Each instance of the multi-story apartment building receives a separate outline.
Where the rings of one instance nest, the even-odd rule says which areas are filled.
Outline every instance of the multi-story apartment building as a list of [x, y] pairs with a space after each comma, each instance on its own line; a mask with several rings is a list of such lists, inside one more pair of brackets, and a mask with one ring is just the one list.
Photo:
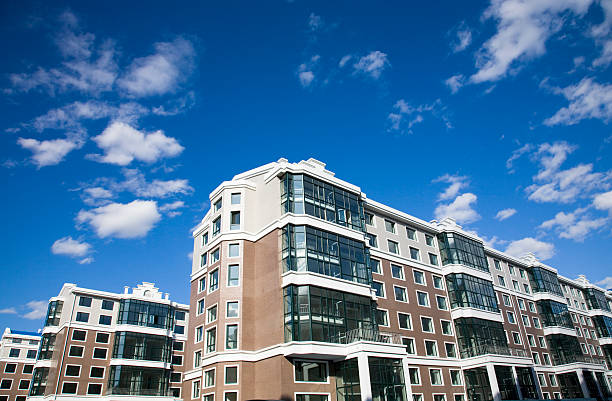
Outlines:
[[13, 330], [6, 328], [0, 341], [0, 401], [25, 401], [27, 397], [40, 340], [40, 334], [31, 332]]
[[484, 245], [482, 240], [450, 220], [428, 222], [369, 199], [359, 187], [338, 178], [315, 159], [293, 163], [281, 159], [223, 181], [210, 195], [211, 208], [193, 232], [194, 240], [189, 319], [182, 394], [184, 400], [225, 401], [248, 400], [343, 401], [348, 400], [477, 401], [546, 398], [602, 398], [610, 396], [607, 375], [612, 364], [612, 294], [589, 283], [583, 276], [575, 281], [558, 275], [557, 270], [536, 260], [532, 254], [518, 259]]
[[64, 284], [58, 296], [50, 300], [28, 398], [32, 400], [124, 399], [128, 400], [180, 400], [185, 343], [189, 317], [188, 306], [171, 301], [168, 293], [164, 294], [152, 283], [144, 282], [131, 290], [126, 286], [123, 293], [114, 293], [78, 287], [74, 284]]

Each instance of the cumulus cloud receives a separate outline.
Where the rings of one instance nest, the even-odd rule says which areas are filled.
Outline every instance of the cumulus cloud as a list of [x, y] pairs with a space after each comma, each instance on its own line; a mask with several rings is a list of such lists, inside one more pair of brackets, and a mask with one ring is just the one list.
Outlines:
[[113, 203], [100, 207], [89, 210], [81, 210], [78, 214], [76, 219], [78, 223], [86, 223], [90, 225], [98, 237], [103, 238], [111, 237], [122, 238], [137, 238], [146, 236], [147, 234], [161, 218], [155, 201], [135, 200], [127, 204], [117, 203]]
[[562, 125], [574, 125], [585, 119], [598, 119], [608, 123], [612, 116], [612, 84], [601, 84], [594, 81], [593, 78], [584, 78], [577, 84], [569, 86], [565, 88], [551, 88], [552, 91], [565, 97], [568, 101], [569, 105], [560, 109], [552, 116], [544, 121], [544, 124], [549, 126]]
[[470, 223], [480, 219], [480, 215], [473, 209], [473, 205], [477, 202], [477, 196], [472, 193], [464, 193], [464, 194], [457, 196], [454, 201], [449, 204], [441, 204], [437, 206], [434, 212], [436, 219], [441, 220], [447, 217], [451, 217], [460, 223]]
[[320, 59], [320, 55], [313, 55], [309, 61], [300, 65], [296, 73], [300, 82], [301, 86], [305, 88], [310, 86], [313, 82], [315, 78], [315, 74], [314, 71], [318, 64]]
[[452, 128], [452, 124], [446, 114], [446, 108], [439, 99], [430, 104], [422, 104], [415, 107], [411, 105], [402, 98], [394, 104], [392, 112], [387, 117], [388, 127], [387, 132], [399, 134], [412, 134], [414, 126], [425, 121], [424, 115], [432, 116], [443, 121], [447, 129]]
[[517, 213], [517, 210], [512, 208], [509, 208], [505, 209], [499, 210], [495, 217], [497, 220], [502, 221], [507, 219], [513, 216], [513, 215]]
[[464, 78], [463, 74], [458, 74], [452, 76], [443, 82], [450, 88], [452, 94], [453, 94], [457, 93], [460, 88], [464, 85], [465, 78]]
[[67, 139], [57, 139], [40, 141], [36, 139], [28, 138], [19, 138], [17, 142], [22, 148], [29, 150], [33, 153], [31, 157], [33, 163], [39, 168], [59, 164], [69, 152], [80, 147], [78, 142]]
[[122, 169], [125, 179], [119, 183], [113, 182], [109, 184], [115, 192], [129, 191], [140, 197], [155, 198], [163, 198], [174, 195], [191, 193], [193, 189], [188, 183], [187, 179], [162, 180], [156, 179], [150, 182], [146, 180], [143, 174], [138, 169]]
[[441, 182], [449, 184], [449, 186], [443, 192], [438, 195], [438, 201], [442, 201], [451, 199], [457, 196], [460, 191], [468, 185], [468, 176], [463, 176], [446, 174], [433, 180], [434, 183]]
[[487, 40], [477, 54], [476, 67], [478, 71], [470, 77], [471, 82], [478, 83], [498, 80], [506, 76], [508, 72], [520, 67], [522, 62], [542, 56], [546, 51], [545, 42], [554, 34], [560, 30], [569, 15], [584, 16], [594, 0], [493, 0], [482, 17], [497, 21], [497, 29], [495, 34]]
[[47, 311], [48, 307], [48, 301], [31, 301], [26, 304], [26, 307], [30, 310], [23, 315], [24, 318], [34, 320], [41, 319], [46, 316]]
[[595, 196], [594, 198], [593, 205], [594, 205], [596, 209], [607, 211], [612, 215], [612, 191], [608, 191], [610, 192], [601, 193]]
[[612, 276], [608, 276], [603, 279], [595, 283], [597, 285], [605, 289], [612, 289]]
[[527, 237], [522, 239], [510, 242], [505, 251], [508, 254], [519, 258], [527, 253], [533, 253], [539, 260], [547, 260], [554, 256], [555, 252], [554, 245], [551, 243], [544, 242], [531, 237]]
[[184, 149], [175, 138], [164, 135], [163, 131], [159, 130], [148, 134], [138, 130], [127, 124], [120, 122], [113, 122], [99, 135], [91, 139], [104, 151], [105, 155], [92, 155], [91, 157], [96, 161], [124, 166], [130, 164], [134, 159], [148, 163], [152, 163], [160, 159], [170, 157], [174, 157], [181, 153]]
[[98, 205], [101, 203], [107, 202], [109, 199], [113, 197], [113, 193], [107, 189], [100, 187], [92, 187], [83, 189], [82, 198], [85, 204], [90, 205]]
[[379, 51], [373, 51], [368, 54], [360, 58], [353, 66], [355, 74], [363, 75], [371, 78], [375, 80], [379, 79], [383, 71], [390, 66], [388, 59], [387, 54], [383, 53]]
[[74, 240], [71, 236], [67, 236], [59, 239], [54, 242], [51, 247], [52, 253], [58, 255], [65, 255], [73, 257], [83, 257], [91, 251], [91, 246], [89, 243], [80, 241], [78, 240]]
[[578, 242], [583, 242], [588, 235], [593, 231], [602, 227], [608, 222], [608, 218], [592, 218], [586, 214], [588, 208], [579, 208], [572, 212], [568, 213], [562, 212], [557, 213], [554, 218], [543, 222], [539, 227], [546, 230], [553, 229], [557, 231], [560, 238], [571, 239]]
[[171, 42], [159, 42], [154, 45], [155, 53], [151, 55], [133, 60], [126, 74], [118, 80], [118, 86], [130, 96], [137, 97], [174, 93], [178, 88], [190, 75], [194, 67], [196, 54], [192, 43], [184, 38], [178, 38]]

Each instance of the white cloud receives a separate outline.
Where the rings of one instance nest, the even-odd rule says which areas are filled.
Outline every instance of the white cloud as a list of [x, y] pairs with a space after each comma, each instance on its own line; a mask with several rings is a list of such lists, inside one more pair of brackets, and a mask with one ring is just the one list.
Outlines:
[[551, 258], [555, 254], [554, 245], [551, 243], [543, 242], [531, 237], [527, 237], [522, 239], [510, 242], [510, 243], [504, 252], [516, 257], [520, 257], [528, 253], [533, 253], [539, 260], [546, 260]]
[[314, 73], [311, 71], [300, 71], [298, 75], [300, 82], [300, 83], [303, 87], [307, 87], [311, 84], [314, 79]]
[[99, 135], [91, 139], [106, 153], [103, 155], [91, 155], [95, 160], [100, 162], [120, 165], [124, 166], [130, 164], [134, 159], [148, 163], [152, 163], [162, 158], [173, 157], [181, 153], [184, 149], [175, 138], [165, 136], [163, 131], [159, 130], [148, 134], [137, 130], [129, 125], [121, 122], [113, 122]]
[[129, 96], [138, 97], [167, 94], [175, 92], [178, 88], [190, 75], [194, 67], [196, 54], [191, 42], [183, 38], [178, 38], [171, 42], [159, 42], [154, 45], [155, 53], [151, 55], [133, 60], [126, 74], [118, 80], [118, 84]]
[[513, 165], [514, 161], [520, 158], [523, 154], [531, 152], [533, 149], [533, 145], [529, 144], [526, 144], [520, 148], [513, 151], [510, 157], [506, 162], [506, 167], [509, 171], [510, 173], [514, 173], [514, 170]]
[[612, 191], [602, 193], [595, 196], [593, 203], [596, 209], [601, 210], [607, 210], [612, 216]]
[[19, 138], [17, 142], [23, 148], [32, 151], [32, 161], [39, 168], [46, 166], [59, 164], [69, 152], [80, 147], [80, 146], [77, 142], [66, 139], [45, 140], [41, 141], [29, 138]]
[[129, 191], [140, 197], [164, 198], [170, 196], [178, 194], [186, 194], [190, 193], [194, 190], [188, 183], [188, 179], [162, 180], [155, 179], [151, 182], [146, 181], [144, 175], [139, 171], [135, 169], [123, 169], [123, 173], [125, 177], [124, 181], [118, 183], [112, 182], [110, 187], [116, 192], [125, 191]]
[[463, 176], [446, 174], [433, 180], [434, 183], [441, 182], [448, 183], [449, 185], [438, 197], [438, 201], [448, 200], [453, 198], [457, 196], [461, 189], [467, 187], [468, 183], [468, 176]]
[[544, 124], [549, 126], [562, 125], [574, 125], [585, 119], [598, 119], [608, 123], [612, 117], [612, 84], [600, 84], [596, 82], [591, 78], [584, 78], [578, 84], [569, 86], [565, 88], [552, 88], [553, 92], [562, 95], [569, 101], [569, 105], [560, 109], [551, 117], [545, 120]]
[[106, 202], [109, 199], [113, 197], [113, 193], [107, 189], [100, 187], [92, 187], [88, 188], [84, 188], [82, 198], [84, 202], [89, 205], [97, 205], [102, 202]]
[[495, 217], [497, 220], [502, 221], [507, 219], [513, 216], [513, 215], [517, 213], [517, 210], [512, 208], [509, 208], [505, 209], [499, 210]]
[[100, 238], [112, 237], [123, 238], [133, 238], [144, 237], [155, 225], [161, 218], [157, 208], [157, 203], [153, 201], [135, 200], [127, 204], [117, 203], [113, 203], [100, 207], [86, 211], [81, 209], [77, 216], [77, 222], [82, 223], [88, 223]]
[[457, 93], [460, 88], [464, 85], [464, 77], [462, 74], [458, 74], [452, 76], [446, 80], [445, 79], [445, 83], [450, 89], [452, 94], [453, 94]]
[[179, 211], [176, 209], [180, 209], [185, 206], [183, 201], [176, 201], [171, 203], [165, 204], [160, 206], [159, 209], [161, 212], [165, 212], [170, 218], [175, 217], [182, 214], [183, 213]]
[[314, 82], [315, 76], [314, 69], [316, 69], [320, 59], [320, 55], [315, 55], [307, 62], [302, 64], [298, 67], [297, 74], [298, 78], [300, 82], [301, 86], [305, 88], [310, 86]]
[[94, 258], [92, 257], [87, 257], [78, 261], [79, 264], [91, 264], [94, 260]]
[[604, 278], [604, 279], [597, 282], [595, 284], [605, 289], [611, 289], [612, 287], [612, 276], [608, 276]]
[[321, 16], [316, 15], [313, 13], [311, 13], [308, 18], [308, 25], [309, 29], [313, 32], [320, 30], [324, 25], [324, 22]]
[[58, 239], [54, 242], [51, 247], [52, 253], [58, 255], [65, 255], [73, 257], [82, 257], [91, 251], [91, 246], [89, 243], [76, 240], [69, 236]]
[[184, 112], [190, 109], [196, 102], [195, 98], [195, 94], [192, 90], [184, 96], [182, 96], [177, 99], [173, 99], [169, 101], [164, 105], [157, 106], [152, 108], [152, 113], [156, 115], [165, 116], [171, 116], [179, 114]]
[[0, 309], [0, 314], [17, 314], [17, 312], [15, 308], [14, 307], [10, 307], [8, 308]]
[[373, 51], [368, 54], [362, 57], [353, 65], [354, 71], [357, 74], [361, 74], [369, 77], [375, 80], [379, 79], [382, 73], [386, 68], [390, 66], [387, 55], [379, 51]]
[[449, 204], [441, 204], [437, 206], [434, 212], [436, 219], [441, 220], [447, 217], [451, 217], [460, 223], [470, 223], [479, 220], [480, 218], [479, 214], [473, 209], [472, 205], [476, 203], [477, 199], [476, 195], [472, 193], [464, 193], [464, 194], [457, 196], [454, 201]]
[[352, 59], [352, 55], [349, 54], [342, 57], [338, 64], [340, 68], [342, 68]]
[[471, 44], [472, 40], [472, 33], [470, 29], [465, 26], [465, 24], [462, 24], [461, 28], [457, 30], [456, 34], [457, 38], [456, 42], [452, 44], [452, 49], [454, 53], [460, 52], [464, 50]]
[[560, 212], [556, 214], [554, 218], [543, 222], [539, 227], [542, 229], [556, 229], [560, 238], [571, 239], [578, 242], [583, 242], [590, 232], [598, 229], [604, 226], [609, 220], [605, 218], [592, 218], [586, 215], [587, 208], [580, 208], [572, 212], [568, 213]]
[[497, 21], [497, 31], [490, 39], [486, 41], [478, 53], [476, 64], [477, 72], [471, 76], [470, 80], [475, 83], [499, 80], [508, 74], [509, 70], [518, 68], [522, 62], [541, 56], [546, 52], [545, 44], [549, 37], [559, 31], [571, 13], [582, 17], [587, 11], [594, 0], [492, 0], [490, 5], [482, 16], [486, 19], [493, 19]]
[[27, 319], [35, 320], [40, 319], [46, 316], [47, 311], [48, 307], [48, 301], [31, 301], [26, 304], [26, 307], [31, 310], [22, 316]]
[[452, 125], [446, 114], [446, 108], [439, 99], [430, 104], [424, 104], [414, 107], [408, 104], [404, 99], [400, 99], [394, 104], [392, 112], [386, 117], [389, 125], [387, 131], [393, 133], [405, 134], [404, 133], [413, 134], [412, 127], [425, 121], [424, 115], [428, 114], [443, 121], [447, 129], [452, 128]]

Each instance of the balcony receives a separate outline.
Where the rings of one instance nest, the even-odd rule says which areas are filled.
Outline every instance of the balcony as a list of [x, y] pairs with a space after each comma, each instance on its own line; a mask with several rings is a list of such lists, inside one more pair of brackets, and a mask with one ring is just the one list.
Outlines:
[[348, 344], [359, 341], [367, 341], [388, 344], [402, 344], [401, 337], [396, 333], [389, 333], [379, 332], [378, 330], [357, 328], [334, 336], [331, 338], [331, 342], [341, 344]]
[[462, 359], [485, 355], [499, 355], [506, 356], [527, 357], [526, 352], [522, 349], [517, 349], [511, 348], [504, 346], [493, 345], [487, 344], [482, 344], [459, 351]]
[[149, 396], [168, 397], [172, 396], [171, 390], [147, 389], [121, 388], [119, 387], [109, 387], [107, 391], [106, 390], [106, 395], [119, 395], [142, 396]]
[[582, 363], [595, 364], [599, 365], [602, 363], [596, 359], [589, 356], [584, 355], [568, 354], [561, 354], [559, 355], [552, 355], [552, 364], [555, 366], [565, 365], [575, 363]]

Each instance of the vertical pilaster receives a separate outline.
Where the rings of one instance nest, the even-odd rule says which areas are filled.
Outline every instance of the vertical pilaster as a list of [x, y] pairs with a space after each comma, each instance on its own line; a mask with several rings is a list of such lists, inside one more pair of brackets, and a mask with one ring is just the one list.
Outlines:
[[521, 391], [520, 384], [516, 368], [516, 366], [512, 366], [512, 370], [514, 378], [516, 388], [518, 396], [518, 397], [521, 401], [523, 398], [522, 392]]
[[404, 376], [405, 385], [406, 393], [406, 397], [407, 401], [412, 401], [412, 393], [409, 374], [409, 368], [408, 359], [406, 358], [402, 358], [402, 364]]
[[358, 357], [358, 366], [360, 386], [361, 397], [361, 401], [372, 401], [372, 394], [370, 376], [368, 358], [367, 354], [361, 352]]
[[586, 381], [584, 376], [584, 372], [580, 369], [576, 370], [576, 371], [580, 385], [581, 388], [583, 393], [584, 398], [590, 398], [591, 396], [587, 386]]
[[489, 381], [494, 401], [501, 401], [501, 395], [495, 372], [494, 364], [488, 363], [486, 366]]
[[530, 368], [531, 375], [535, 385], [537, 394], [540, 399], [543, 399], [543, 395], [539, 380], [537, 374], [537, 373], [533, 367]]

